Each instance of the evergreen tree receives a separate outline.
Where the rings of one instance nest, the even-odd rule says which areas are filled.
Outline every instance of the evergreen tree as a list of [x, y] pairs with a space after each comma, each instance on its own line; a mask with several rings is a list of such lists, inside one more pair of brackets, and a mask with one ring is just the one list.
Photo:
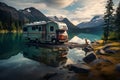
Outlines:
[[119, 39], [120, 41], [120, 1], [119, 4], [117, 8], [115, 18], [116, 16], [115, 20], [115, 24], [116, 28], [117, 39]]
[[106, 6], [106, 11], [104, 15], [105, 26], [104, 27], [104, 43], [106, 43], [108, 39], [109, 35], [110, 29], [111, 28], [113, 23], [112, 24], [113, 20], [113, 11], [114, 13], [113, 5], [114, 5], [112, 0], [108, 0]]
[[0, 20], [0, 30], [3, 30], [2, 22]]
[[12, 26], [12, 30], [16, 30], [16, 27], [14, 22], [13, 21], [11, 28]]

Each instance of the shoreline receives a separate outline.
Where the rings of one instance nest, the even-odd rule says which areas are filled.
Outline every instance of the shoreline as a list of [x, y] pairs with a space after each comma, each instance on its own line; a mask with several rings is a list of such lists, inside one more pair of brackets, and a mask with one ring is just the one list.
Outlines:
[[[99, 79], [102, 80], [116, 80], [120, 79], [120, 47], [119, 49], [120, 45], [120, 41], [109, 40], [107, 44], [103, 44], [103, 40], [97, 40], [96, 42], [92, 43], [92, 46], [95, 52], [95, 54], [97, 57], [97, 59], [92, 62], [88, 64], [85, 65], [87, 65], [91, 68], [90, 73], [86, 74], [87, 75], [83, 74], [77, 74], [77, 76], [79, 79], [86, 80], [90, 80], [88, 79], [93, 80]], [[103, 52], [105, 51], [105, 54], [102, 54], [102, 51], [101, 53], [97, 53], [97, 51], [101, 50], [101, 49], [105, 50]], [[111, 52], [106, 52], [106, 51], [110, 51]]]
[[4, 33], [2, 34], [7, 33], [22, 33], [24, 31], [20, 30], [19, 31], [15, 30], [9, 31], [7, 30], [0, 30], [0, 34]]

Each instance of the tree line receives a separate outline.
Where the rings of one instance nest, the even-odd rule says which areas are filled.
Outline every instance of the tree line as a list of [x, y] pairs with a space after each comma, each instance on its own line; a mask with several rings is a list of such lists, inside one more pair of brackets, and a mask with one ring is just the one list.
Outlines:
[[[11, 14], [6, 14], [8, 15], [4, 14], [1, 16], [4, 16], [0, 18], [1, 19], [0, 22], [0, 31], [9, 31], [7, 32], [17, 31], [18, 32], [22, 30], [22, 26], [26, 23], [28, 22], [24, 19], [20, 20], [17, 16], [17, 19], [15, 19], [11, 16], [9, 15]], [[8, 18], [8, 16], [9, 16], [9, 17]], [[22, 18], [22, 17], [21, 16], [21, 18]]]
[[118, 4], [116, 11], [114, 8], [114, 4], [112, 0], [108, 0], [106, 6], [105, 5], [106, 9], [106, 12], [104, 14], [104, 20], [105, 22], [104, 27], [103, 31], [104, 29], [103, 37], [104, 35], [103, 40], [104, 38], [104, 43], [108, 43], [106, 42], [111, 39], [114, 40], [120, 40], [120, 3], [119, 1], [119, 6]]

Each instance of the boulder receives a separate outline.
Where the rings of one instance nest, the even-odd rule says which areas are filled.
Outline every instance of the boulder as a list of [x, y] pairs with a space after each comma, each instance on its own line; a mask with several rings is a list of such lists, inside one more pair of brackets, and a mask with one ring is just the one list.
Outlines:
[[93, 45], [97, 45], [101, 43], [94, 41], [90, 43]]
[[85, 52], [85, 56], [86, 56], [88, 52], [94, 51], [95, 50], [91, 47], [93, 46], [88, 45], [85, 47], [81, 49]]
[[90, 71], [90, 67], [86, 65], [82, 64], [70, 64], [72, 65], [68, 65], [68, 69], [71, 71], [75, 72], [76, 73], [89, 73]]
[[120, 72], [120, 63], [115, 66], [115, 70], [118, 72]]
[[90, 63], [98, 58], [96, 56], [94, 53], [90, 53], [90, 54], [83, 58], [83, 61], [89, 64]]
[[47, 80], [78, 80], [77, 75], [76, 77], [75, 73], [69, 73], [65, 71], [59, 71], [56, 76], [54, 76], [48, 79], [44, 79]]
[[103, 54], [101, 55], [108, 54], [115, 54], [116, 52], [116, 51], [108, 49], [103, 50], [105, 49], [100, 49], [96, 51], [96, 54]]
[[97, 59], [95, 60], [89, 64], [91, 65], [95, 65], [101, 63], [108, 63], [113, 64], [110, 60], [106, 59]]
[[106, 45], [101, 49], [105, 50], [110, 49], [111, 45]]
[[53, 72], [51, 73], [47, 73], [44, 77], [43, 75], [43, 79], [47, 80], [57, 75], [57, 73]]
[[105, 54], [105, 51], [102, 49], [100, 49], [96, 51], [96, 54]]
[[111, 45], [105, 45], [104, 47], [96, 51], [96, 54], [108, 54], [109, 52], [112, 53], [114, 52], [110, 50]]
[[108, 49], [104, 51], [107, 53], [110, 54], [115, 54], [116, 52], [116, 51]]
[[91, 47], [93, 46], [88, 45], [81, 50], [84, 50], [85, 52], [89, 52], [95, 50]]

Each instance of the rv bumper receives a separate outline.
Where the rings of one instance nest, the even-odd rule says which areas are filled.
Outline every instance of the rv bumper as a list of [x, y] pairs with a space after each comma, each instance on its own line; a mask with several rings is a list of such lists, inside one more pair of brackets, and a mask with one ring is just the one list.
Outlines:
[[68, 42], [68, 38], [67, 40], [59, 40], [59, 42]]

